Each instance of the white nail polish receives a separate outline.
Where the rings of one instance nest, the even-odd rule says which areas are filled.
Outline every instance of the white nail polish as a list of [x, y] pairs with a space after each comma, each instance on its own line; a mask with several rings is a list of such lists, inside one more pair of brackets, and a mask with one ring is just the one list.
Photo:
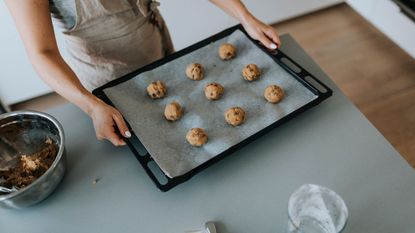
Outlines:
[[270, 45], [271, 49], [277, 49], [277, 45], [273, 43]]
[[132, 136], [130, 132], [128, 131], [126, 131], [125, 134], [126, 137], [129, 138]]

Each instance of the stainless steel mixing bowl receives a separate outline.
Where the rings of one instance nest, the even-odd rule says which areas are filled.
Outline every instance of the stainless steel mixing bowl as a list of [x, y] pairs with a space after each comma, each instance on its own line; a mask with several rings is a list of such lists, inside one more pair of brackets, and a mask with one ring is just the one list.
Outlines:
[[4, 164], [14, 158], [19, 157], [23, 154], [31, 154], [40, 151], [44, 146], [45, 140], [50, 139], [58, 146], [58, 152], [54, 161], [48, 170], [41, 176], [31, 184], [15, 192], [5, 194], [0, 192], [0, 206], [6, 208], [21, 209], [35, 204], [43, 200], [51, 194], [62, 180], [66, 166], [66, 159], [64, 146], [65, 142], [63, 128], [57, 120], [48, 114], [34, 111], [17, 111], [0, 115], [0, 171]]

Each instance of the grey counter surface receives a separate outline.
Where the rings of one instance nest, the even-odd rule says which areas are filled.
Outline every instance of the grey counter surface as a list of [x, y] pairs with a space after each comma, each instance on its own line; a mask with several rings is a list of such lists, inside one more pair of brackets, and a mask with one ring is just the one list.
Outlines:
[[[24, 210], [0, 210], [0, 233], [71, 233], [75, 232], [102, 233], [179, 233], [201, 229], [205, 221], [217, 221], [219, 233], [273, 233], [284, 232], [287, 224], [287, 206], [289, 195], [304, 183], [313, 183], [329, 187], [342, 195], [349, 208], [349, 221], [344, 233], [414, 233], [415, 201], [415, 172], [385, 139], [358, 110], [288, 34], [282, 37], [283, 45], [282, 50], [331, 87], [335, 95], [321, 104], [265, 135], [219, 163], [207, 169], [190, 180], [166, 193], [162, 193], [153, 185], [128, 148], [115, 148], [107, 142], [96, 140], [90, 119], [73, 105], [63, 105], [49, 110], [63, 125], [67, 139], [68, 170], [62, 183], [50, 198], [35, 206]], [[92, 185], [93, 179], [100, 179], [98, 183]]]

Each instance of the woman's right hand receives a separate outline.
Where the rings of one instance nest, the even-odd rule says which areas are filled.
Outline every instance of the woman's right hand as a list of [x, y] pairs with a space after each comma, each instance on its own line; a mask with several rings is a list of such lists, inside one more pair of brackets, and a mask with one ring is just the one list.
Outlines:
[[111, 106], [98, 99], [88, 113], [92, 120], [95, 130], [97, 138], [100, 140], [106, 139], [116, 146], [120, 146], [125, 145], [125, 141], [121, 138], [119, 136], [116, 132], [116, 127], [121, 132], [122, 136], [128, 138], [132, 136], [120, 112]]

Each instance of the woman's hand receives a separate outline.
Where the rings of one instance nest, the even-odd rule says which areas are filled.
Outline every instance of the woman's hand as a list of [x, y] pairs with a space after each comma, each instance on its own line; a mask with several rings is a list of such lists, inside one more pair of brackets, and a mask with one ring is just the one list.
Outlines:
[[281, 44], [281, 42], [277, 33], [276, 29], [271, 26], [266, 24], [259, 20], [254, 17], [251, 16], [246, 19], [241, 21], [241, 23], [250, 36], [254, 39], [259, 41], [265, 46], [270, 49], [275, 49], [280, 48]]
[[97, 138], [100, 140], [106, 139], [116, 146], [120, 146], [125, 145], [124, 141], [116, 132], [116, 126], [123, 136], [127, 138], [131, 137], [131, 133], [130, 133], [126, 124], [120, 112], [111, 106], [97, 99], [97, 101], [88, 113], [92, 120], [95, 130]]
[[244, 5], [241, 0], [225, 0], [227, 1], [219, 0], [209, 0], [213, 3], [226, 12], [231, 16], [240, 22], [248, 33], [252, 38], [261, 42], [265, 46], [270, 49], [275, 49], [280, 48], [281, 44], [280, 40], [277, 33], [276, 29], [271, 26], [266, 24], [254, 17]]

